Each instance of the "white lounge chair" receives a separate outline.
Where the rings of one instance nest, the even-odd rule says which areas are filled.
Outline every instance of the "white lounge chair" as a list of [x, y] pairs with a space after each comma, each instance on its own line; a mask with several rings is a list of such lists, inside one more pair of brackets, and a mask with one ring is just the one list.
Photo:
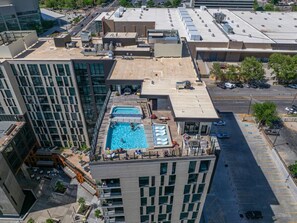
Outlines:
[[166, 138], [159, 138], [158, 136], [157, 141], [168, 141], [168, 139]]
[[157, 142], [157, 145], [167, 145], [168, 144], [168, 140], [167, 142], [163, 142], [159, 141], [161, 142]]
[[158, 137], [159, 136], [163, 136], [167, 133], [164, 132], [162, 133], [158, 133], [154, 134]]
[[165, 126], [155, 126], [155, 129], [158, 130], [164, 130], [165, 128]]
[[155, 130], [156, 134], [157, 133], [163, 132], [166, 133], [166, 131], [164, 130]]

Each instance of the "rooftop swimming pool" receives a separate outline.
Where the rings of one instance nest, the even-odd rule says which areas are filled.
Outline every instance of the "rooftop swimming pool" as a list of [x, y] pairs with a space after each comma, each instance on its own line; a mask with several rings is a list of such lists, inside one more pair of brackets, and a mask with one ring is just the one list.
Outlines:
[[134, 106], [114, 106], [111, 110], [111, 114], [110, 112], [111, 117], [137, 117], [141, 118], [142, 116], [142, 111], [140, 107]]
[[117, 122], [118, 123], [112, 123], [110, 124], [107, 136], [106, 142], [106, 146], [105, 148], [109, 147], [112, 150], [121, 149], [119, 148], [128, 149], [141, 149], [148, 148], [148, 146], [146, 138], [146, 133], [145, 135], [143, 124], [132, 123], [133, 124], [131, 127], [131, 123]]

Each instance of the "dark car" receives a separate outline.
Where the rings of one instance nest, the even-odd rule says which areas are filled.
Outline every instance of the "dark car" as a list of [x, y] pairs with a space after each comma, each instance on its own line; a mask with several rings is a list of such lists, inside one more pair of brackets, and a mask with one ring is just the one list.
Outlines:
[[222, 83], [218, 83], [217, 86], [218, 87], [223, 88], [221, 89], [226, 89], [225, 83], [221, 82]]
[[242, 83], [238, 82], [234, 84], [236, 85], [235, 86], [239, 88], [243, 88], [244, 87]]
[[247, 211], [245, 214], [246, 218], [249, 219], [262, 219], [263, 217], [262, 213], [260, 212], [262, 211]]
[[254, 83], [252, 83], [251, 82], [250, 87], [255, 89], [259, 87], [258, 84]]
[[266, 129], [264, 130], [265, 134], [270, 135], [274, 135], [278, 136], [281, 134], [278, 132], [281, 132], [277, 129]]
[[258, 85], [260, 89], [266, 89], [270, 88], [270, 84], [266, 83], [259, 83]]

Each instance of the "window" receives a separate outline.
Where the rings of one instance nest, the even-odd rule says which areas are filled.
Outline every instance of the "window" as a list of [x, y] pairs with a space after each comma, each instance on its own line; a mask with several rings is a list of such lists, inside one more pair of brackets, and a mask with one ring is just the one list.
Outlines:
[[205, 184], [200, 184], [198, 188], [198, 193], [203, 193], [204, 188]]
[[62, 64], [57, 64], [56, 67], [57, 65], [57, 70], [59, 75], [62, 76], [66, 75], [65, 74], [64, 68]]
[[201, 196], [201, 194], [194, 194], [192, 198], [192, 202], [196, 202], [200, 200]]
[[184, 190], [184, 194], [188, 194], [190, 191], [190, 187], [192, 186], [188, 185], [185, 185]]
[[200, 124], [199, 122], [185, 122], [185, 125], [184, 132], [188, 134], [200, 134], [199, 130]]
[[173, 162], [172, 165], [172, 174], [175, 174], [176, 172], [176, 162]]
[[209, 160], [203, 160], [205, 161], [201, 161], [199, 171], [200, 172], [208, 171], [210, 162]]
[[161, 221], [166, 220], [167, 216], [166, 214], [159, 214], [158, 219], [158, 221]]
[[172, 211], [172, 205], [167, 205], [166, 208], [166, 213], [171, 213]]
[[147, 206], [146, 209], [146, 214], [150, 214], [155, 212], [155, 206]]
[[139, 187], [145, 187], [149, 186], [149, 177], [139, 177]]
[[168, 196], [160, 196], [159, 199], [159, 205], [165, 204], [168, 203]]
[[140, 188], [140, 196], [143, 197], [144, 197], [144, 188]]
[[164, 184], [164, 176], [161, 176], [161, 186], [165, 185]]
[[43, 76], [48, 76], [48, 73], [47, 68], [45, 64], [41, 64], [40, 67], [41, 71]]
[[168, 174], [167, 173], [167, 171], [168, 163], [161, 163], [160, 166], [160, 175]]
[[181, 213], [180, 216], [180, 220], [187, 219], [188, 217], [188, 213], [184, 212], [185, 213]]
[[155, 176], [152, 176], [151, 179], [151, 186], [155, 186]]
[[163, 195], [162, 194], [162, 192], [163, 188], [161, 187], [159, 187], [159, 196]]
[[141, 206], [146, 206], [147, 204], [147, 198], [141, 198]]
[[162, 213], [163, 209], [163, 206], [161, 206], [163, 205], [159, 206], [159, 213]]
[[196, 211], [198, 211], [200, 207], [200, 203], [198, 203], [196, 209]]
[[190, 161], [189, 166], [188, 173], [192, 173], [195, 172], [196, 167], [196, 163], [198, 162], [195, 161]]
[[141, 216], [141, 222], [148, 222], [149, 220], [149, 215], [145, 215]]
[[189, 174], [188, 180], [188, 184], [195, 183], [197, 182], [198, 178], [198, 174]]
[[155, 198], [153, 197], [151, 197], [151, 205], [154, 205], [155, 201]]
[[165, 195], [172, 195], [174, 192], [174, 188], [176, 187], [172, 186], [166, 186], [165, 189]]
[[176, 175], [171, 175], [170, 174], [169, 179], [168, 185], [174, 185], [175, 183]]
[[14, 64], [11, 64], [11, 68], [13, 72], [13, 73], [16, 77], [18, 74]]
[[[155, 196], [156, 190], [156, 188], [155, 187], [151, 187], [150, 189], [149, 187], [149, 196]], [[143, 189], [142, 187], [141, 189]]]
[[188, 203], [190, 199], [190, 195], [184, 195], [184, 198], [183, 203]]
[[190, 203], [188, 207], [188, 211], [193, 211], [194, 205], [193, 203]]
[[198, 215], [198, 212], [193, 212], [192, 217], [192, 219], [196, 219]]
[[170, 204], [174, 204], [173, 203], [174, 196], [170, 196]]
[[27, 66], [30, 74], [33, 75], [39, 76], [40, 74], [39, 73], [38, 66], [35, 64], [28, 64]]

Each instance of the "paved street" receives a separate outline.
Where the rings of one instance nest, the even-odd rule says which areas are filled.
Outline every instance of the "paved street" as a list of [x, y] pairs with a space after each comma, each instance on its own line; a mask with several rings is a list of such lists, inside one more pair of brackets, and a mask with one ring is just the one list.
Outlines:
[[233, 113], [225, 113], [221, 115], [227, 124], [226, 126], [213, 128], [213, 132], [227, 132], [231, 134], [231, 139], [223, 139], [219, 141], [221, 146], [222, 151], [208, 200], [205, 209], [208, 222], [213, 222], [217, 223], [224, 222], [232, 223], [247, 222], [251, 221], [239, 217], [239, 214], [243, 214], [247, 211], [261, 211], [265, 218], [253, 222], [267, 223], [276, 222], [283, 223], [296, 222], [297, 216], [297, 202], [291, 193], [286, 183], [286, 177], [281, 174], [272, 159], [270, 150], [255, 125], [251, 123], [241, 122], [241, 119], [236, 114], [234, 118]]
[[[207, 86], [210, 95], [216, 108], [221, 112], [248, 113], [248, 110], [252, 95], [252, 103], [267, 101], [272, 101], [276, 103], [278, 107], [278, 113], [285, 113], [284, 108], [291, 105], [294, 98], [297, 93], [297, 89], [286, 88], [282, 86], [271, 86], [271, 88], [267, 89], [240, 88], [230, 89], [222, 89], [212, 84]], [[295, 105], [297, 102], [297, 100], [295, 100]]]

